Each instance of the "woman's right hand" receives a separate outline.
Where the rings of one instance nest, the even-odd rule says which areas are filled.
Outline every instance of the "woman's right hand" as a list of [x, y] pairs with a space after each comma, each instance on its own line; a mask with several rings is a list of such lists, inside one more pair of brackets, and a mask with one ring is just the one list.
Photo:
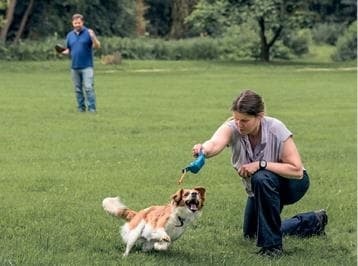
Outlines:
[[196, 157], [202, 152], [203, 152], [203, 148], [202, 144], [198, 143], [200, 144], [195, 144], [192, 149], [192, 154], [195, 158]]

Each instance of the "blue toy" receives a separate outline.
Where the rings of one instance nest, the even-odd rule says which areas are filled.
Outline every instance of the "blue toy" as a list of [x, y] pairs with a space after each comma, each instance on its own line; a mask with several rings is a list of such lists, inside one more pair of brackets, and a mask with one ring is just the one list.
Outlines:
[[185, 176], [187, 172], [191, 172], [195, 174], [199, 172], [202, 167], [204, 166], [205, 162], [205, 157], [204, 153], [200, 152], [197, 158], [193, 161], [186, 167], [182, 169], [182, 175], [178, 181], [178, 184], [180, 184], [183, 182], [184, 176]]
[[202, 167], [204, 166], [205, 162], [205, 157], [204, 153], [201, 152], [195, 160], [190, 163], [187, 167], [182, 169], [183, 174], [184, 173], [189, 171], [195, 174], [199, 172]]

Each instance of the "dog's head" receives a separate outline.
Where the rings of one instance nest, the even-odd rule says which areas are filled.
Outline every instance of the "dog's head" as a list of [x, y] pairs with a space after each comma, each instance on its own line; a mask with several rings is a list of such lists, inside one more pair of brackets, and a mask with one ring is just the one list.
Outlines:
[[191, 189], [181, 189], [176, 192], [172, 197], [172, 203], [176, 205], [177, 206], [185, 206], [192, 212], [200, 211], [203, 208], [205, 200], [205, 188], [201, 187], [195, 187]]

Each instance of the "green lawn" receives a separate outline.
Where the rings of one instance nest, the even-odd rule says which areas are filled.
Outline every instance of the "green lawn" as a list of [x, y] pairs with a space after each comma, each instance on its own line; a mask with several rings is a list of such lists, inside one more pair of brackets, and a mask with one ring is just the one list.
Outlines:
[[[343, 64], [307, 62], [269, 64], [210, 62], [126, 61], [120, 66], [105, 66], [96, 61], [95, 82], [98, 103], [98, 114], [77, 113], [69, 73], [67, 61], [38, 62], [4, 62], [0, 63], [0, 125], [1, 130], [0, 151], [1, 172], [0, 177], [0, 265], [321, 265], [356, 265], [357, 261], [357, 122], [357, 84], [355, 64]], [[284, 240], [285, 257], [275, 260], [257, 257], [255, 243], [242, 239], [243, 210], [246, 198], [241, 182], [229, 163], [230, 154], [229, 149], [213, 159], [207, 160], [205, 167], [196, 175], [188, 174], [183, 185], [189, 187], [200, 185], [207, 188], [207, 202], [201, 218], [166, 253], [144, 253], [133, 251], [128, 258], [122, 258], [124, 247], [118, 233], [121, 222], [109, 216], [102, 209], [101, 204], [103, 197], [119, 195], [129, 207], [140, 209], [153, 204], [164, 204], [179, 187], [176, 182], [183, 167], [192, 160], [191, 151], [193, 144], [206, 140], [230, 114], [231, 101], [243, 88], [251, 88], [263, 95], [267, 108], [267, 113], [282, 120], [294, 134], [294, 138], [311, 177], [311, 189], [300, 202], [284, 209], [282, 216], [287, 217], [301, 212], [323, 208], [328, 210], [329, 220], [326, 237], [316, 237], [308, 239], [288, 238]]]

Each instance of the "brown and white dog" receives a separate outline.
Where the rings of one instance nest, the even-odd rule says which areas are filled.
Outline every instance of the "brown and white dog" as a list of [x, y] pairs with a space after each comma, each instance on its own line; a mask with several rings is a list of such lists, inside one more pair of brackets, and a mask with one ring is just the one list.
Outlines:
[[195, 187], [192, 189], [180, 189], [171, 197], [171, 201], [167, 205], [157, 206], [152, 206], [137, 212], [127, 207], [120, 201], [119, 197], [108, 197], [104, 199], [102, 204], [105, 211], [114, 216], [128, 221], [122, 226], [121, 235], [126, 245], [124, 256], [127, 256], [132, 248], [136, 244], [142, 244], [142, 251], [157, 250], [167, 250], [171, 242], [179, 238], [184, 232], [187, 226], [199, 216], [204, 205], [205, 197], [205, 188], [201, 187]]

